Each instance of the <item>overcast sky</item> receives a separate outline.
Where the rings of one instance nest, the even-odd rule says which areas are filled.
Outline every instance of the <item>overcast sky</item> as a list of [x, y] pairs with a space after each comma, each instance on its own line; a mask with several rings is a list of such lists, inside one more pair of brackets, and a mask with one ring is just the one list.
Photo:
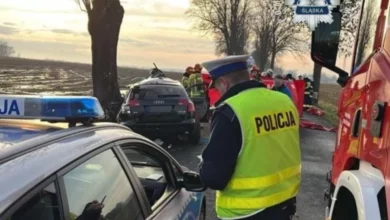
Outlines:
[[[184, 14], [189, 5], [189, 0], [123, 0], [122, 4], [125, 9], [125, 15], [121, 29], [118, 51], [118, 66], [150, 67], [154, 61], [161, 67], [173, 69], [184, 69], [189, 65], [215, 58], [212, 36], [205, 36], [195, 30], [191, 30], [192, 25], [189, 19]], [[70, 61], [87, 63], [91, 63], [90, 40], [87, 30], [87, 15], [81, 11], [74, 0], [0, 0], [0, 38], [9, 42], [22, 57]], [[313, 72], [313, 65], [308, 56], [303, 63], [290, 55], [279, 58], [279, 65], [286, 69], [296, 70], [305, 73]]]

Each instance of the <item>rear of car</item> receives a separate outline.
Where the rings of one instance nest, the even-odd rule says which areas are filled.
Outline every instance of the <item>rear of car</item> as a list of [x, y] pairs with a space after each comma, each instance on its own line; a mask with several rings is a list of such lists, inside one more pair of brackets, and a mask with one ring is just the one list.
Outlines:
[[150, 81], [136, 85], [131, 88], [119, 114], [117, 118], [119, 123], [126, 125], [134, 131], [150, 138], [175, 138], [179, 135], [186, 135], [192, 143], [200, 140], [200, 125], [195, 116], [195, 106], [188, 96], [184, 88], [180, 84], [166, 83], [160, 80], [158, 83], [150, 83]]

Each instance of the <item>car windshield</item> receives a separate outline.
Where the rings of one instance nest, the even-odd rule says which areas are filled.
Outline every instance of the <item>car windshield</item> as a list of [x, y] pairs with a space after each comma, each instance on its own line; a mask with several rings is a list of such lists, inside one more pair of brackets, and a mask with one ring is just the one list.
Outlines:
[[177, 86], [161, 85], [155, 85], [151, 86], [149, 85], [147, 86], [142, 86], [138, 89], [132, 91], [131, 98], [146, 100], [162, 98], [174, 98], [187, 97], [186, 91], [181, 87]]

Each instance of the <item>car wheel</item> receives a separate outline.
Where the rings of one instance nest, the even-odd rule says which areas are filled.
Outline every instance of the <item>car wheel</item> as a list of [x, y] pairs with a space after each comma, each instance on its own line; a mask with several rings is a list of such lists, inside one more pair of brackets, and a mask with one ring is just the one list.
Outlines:
[[199, 220], [205, 220], [206, 218], [206, 206], [205, 201], [203, 201], [202, 206], [199, 217]]
[[190, 135], [188, 139], [188, 142], [191, 144], [199, 144], [201, 137], [201, 132], [200, 123], [197, 123], [193, 131]]

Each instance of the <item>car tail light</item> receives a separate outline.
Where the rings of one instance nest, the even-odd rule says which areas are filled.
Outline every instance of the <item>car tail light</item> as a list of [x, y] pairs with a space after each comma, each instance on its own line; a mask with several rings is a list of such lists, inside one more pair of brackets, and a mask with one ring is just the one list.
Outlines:
[[195, 106], [193, 102], [186, 99], [181, 99], [180, 101], [179, 99], [178, 105], [186, 106], [187, 107], [187, 111], [189, 115], [189, 117], [194, 117], [195, 113]]
[[134, 100], [130, 100], [128, 104], [130, 107], [139, 106], [140, 104], [141, 103], [137, 100], [133, 99]]
[[193, 102], [189, 101], [187, 106], [188, 112], [195, 112], [195, 106]]
[[189, 101], [186, 99], [182, 99], [178, 101], [178, 105], [187, 106]]

